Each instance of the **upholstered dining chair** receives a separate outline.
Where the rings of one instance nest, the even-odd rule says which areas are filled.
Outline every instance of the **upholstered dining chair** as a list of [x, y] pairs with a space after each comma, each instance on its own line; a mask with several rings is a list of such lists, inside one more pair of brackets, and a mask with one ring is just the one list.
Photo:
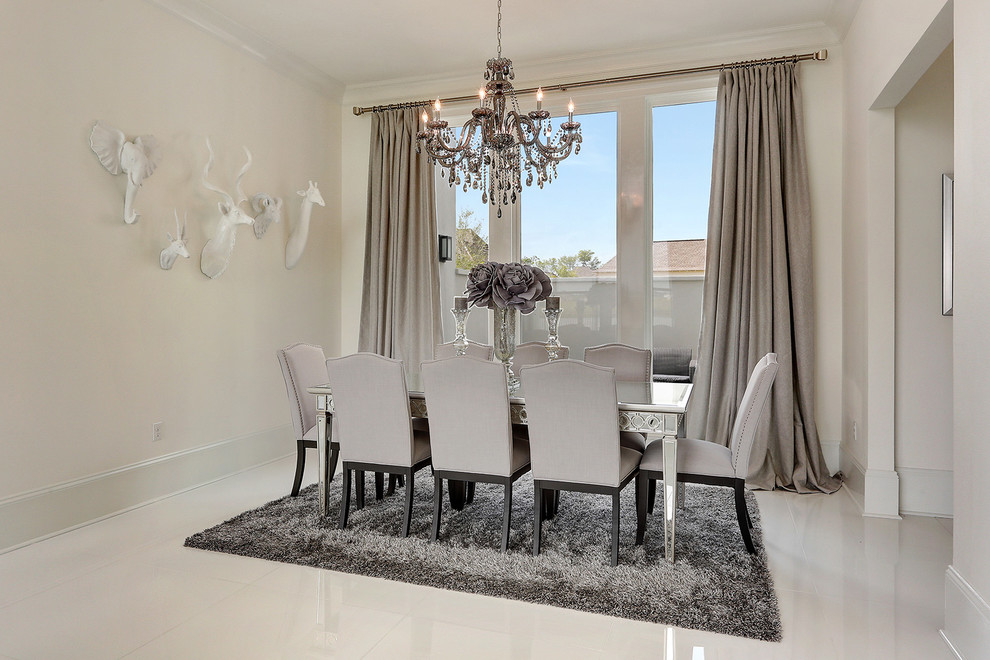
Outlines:
[[431, 455], [428, 431], [412, 428], [409, 400], [402, 362], [371, 353], [358, 353], [348, 356], [326, 360], [326, 366], [333, 395], [334, 415], [339, 424], [343, 483], [339, 528], [346, 528], [350, 499], [351, 472], [355, 470], [362, 479], [364, 470], [403, 476], [406, 490], [403, 536], [408, 536], [411, 522], [415, 472], [430, 464]]
[[[652, 371], [652, 353], [650, 349], [641, 349], [618, 342], [585, 348], [585, 362], [602, 366], [611, 367], [615, 369], [617, 381], [650, 382]], [[647, 446], [647, 437], [644, 433], [625, 431], [620, 434], [620, 441], [622, 446], [644, 452]]]
[[[298, 496], [305, 466], [306, 448], [317, 448], [317, 396], [307, 392], [308, 388], [328, 383], [328, 377], [323, 349], [319, 346], [303, 343], [296, 343], [276, 351], [285, 383], [293, 428], [297, 444], [297, 455], [295, 476], [290, 496]], [[340, 445], [336, 438], [336, 425], [331, 431], [330, 454], [330, 472], [329, 479], [332, 480], [339, 454]]]
[[421, 370], [430, 423], [430, 437], [435, 488], [432, 540], [438, 540], [443, 494], [443, 479], [451, 480], [503, 484], [504, 498], [501, 550], [507, 551], [510, 527], [512, 498], [512, 484], [531, 468], [527, 428], [511, 425], [506, 373], [502, 364], [465, 355], [464, 359], [428, 361], [422, 364]]
[[[514, 374], [518, 376], [520, 372], [521, 367], [525, 366], [545, 363], [549, 361], [549, 357], [546, 348], [546, 344], [542, 342], [534, 341], [520, 344], [515, 347], [514, 355], [511, 368]], [[558, 359], [567, 359], [569, 356], [569, 349], [566, 345], [558, 348]]]
[[[481, 344], [467, 339], [466, 355], [472, 356], [491, 361], [494, 357], [494, 347], [490, 345]], [[444, 359], [456, 356], [456, 347], [452, 341], [447, 343], [439, 344], [435, 346], [434, 354], [435, 360]]]
[[544, 490], [567, 490], [612, 495], [611, 566], [618, 564], [619, 518], [619, 498], [621, 490], [636, 477], [641, 456], [639, 452], [620, 445], [615, 369], [568, 359], [522, 367], [522, 381], [525, 389], [535, 501], [533, 554], [538, 556], [540, 549]]
[[[727, 447], [712, 441], [692, 439], [679, 439], [677, 443], [677, 483], [696, 483], [730, 487], [734, 490], [737, 518], [744, 543], [749, 554], [756, 553], [750, 532], [752, 525], [745, 500], [745, 482], [748, 475], [750, 455], [759, 423], [778, 369], [777, 354], [769, 353], [757, 363], [747, 384], [730, 435]], [[647, 501], [646, 482], [663, 478], [663, 443], [651, 443], [643, 455], [637, 485], [637, 544], [642, 544], [645, 532]]]

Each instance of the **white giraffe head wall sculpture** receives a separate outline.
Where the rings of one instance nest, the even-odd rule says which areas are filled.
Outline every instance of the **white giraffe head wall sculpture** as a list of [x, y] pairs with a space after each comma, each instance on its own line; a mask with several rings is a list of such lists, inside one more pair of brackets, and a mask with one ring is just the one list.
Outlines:
[[168, 232], [165, 234], [170, 243], [160, 254], [160, 265], [162, 269], [169, 270], [172, 266], [177, 257], [191, 258], [186, 246], [186, 224], [187, 216], [184, 216], [182, 225], [180, 227], [177, 211], [175, 209], [175, 216], [177, 233], [175, 238]]
[[161, 160], [161, 153], [156, 138], [151, 135], [140, 136], [128, 142], [123, 132], [97, 121], [91, 131], [90, 140], [91, 147], [107, 170], [114, 175], [123, 173], [127, 175], [127, 184], [124, 202], [124, 221], [129, 225], [137, 221], [139, 215], [132, 207], [137, 192], [144, 180], [152, 175]]
[[247, 199], [241, 188], [241, 180], [253, 162], [250, 151], [244, 147], [247, 159], [237, 176], [235, 187], [238, 197], [236, 201], [230, 194], [207, 181], [207, 177], [214, 163], [214, 156], [211, 143], [207, 138], [209, 157], [202, 176], [202, 183], [207, 189], [220, 194], [223, 199], [218, 204], [221, 216], [215, 235], [204, 246], [201, 256], [201, 271], [212, 279], [220, 276], [227, 268], [236, 239], [236, 226], [243, 224], [252, 224], [254, 219], [240, 208], [239, 204]]
[[307, 241], [312, 205], [315, 203], [325, 207], [324, 201], [316, 183], [310, 180], [308, 190], [298, 191], [298, 195], [303, 196], [299, 222], [292, 230], [286, 246], [286, 269], [292, 269], [297, 265], [303, 253]]

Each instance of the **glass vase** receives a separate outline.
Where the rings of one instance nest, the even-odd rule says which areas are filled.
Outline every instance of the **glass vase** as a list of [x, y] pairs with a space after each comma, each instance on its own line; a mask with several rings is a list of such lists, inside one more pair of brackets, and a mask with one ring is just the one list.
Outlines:
[[519, 386], [519, 381], [512, 371], [511, 366], [516, 344], [516, 320], [517, 310], [513, 308], [506, 308], [494, 307], [494, 352], [496, 359], [502, 362], [506, 370], [508, 384], [510, 392], [516, 391]]

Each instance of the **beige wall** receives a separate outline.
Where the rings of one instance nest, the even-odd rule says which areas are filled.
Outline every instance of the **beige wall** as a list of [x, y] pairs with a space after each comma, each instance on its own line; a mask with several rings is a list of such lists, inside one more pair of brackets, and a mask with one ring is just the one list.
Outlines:
[[990, 644], [990, 570], [986, 552], [990, 544], [990, 528], [987, 524], [987, 504], [990, 500], [990, 443], [988, 439], [988, 403], [990, 396], [990, 343], [986, 340], [990, 319], [987, 290], [990, 279], [990, 202], [990, 125], [990, 87], [987, 83], [986, 62], [990, 52], [987, 37], [990, 32], [990, 5], [984, 0], [954, 0], [955, 107], [955, 278], [953, 332], [955, 518], [952, 566], [947, 584], [945, 631], [965, 659], [985, 657]]
[[894, 468], [894, 229], [895, 225], [894, 108], [951, 40], [951, 13], [944, 12], [946, 0], [863, 0], [843, 44], [845, 59], [843, 82], [843, 137], [842, 306], [843, 312], [842, 405], [843, 468], [851, 492], [870, 515], [898, 516], [898, 478]]
[[953, 174], [953, 59], [950, 45], [895, 109], [896, 228], [895, 235], [896, 300], [895, 305], [895, 465], [900, 481], [900, 511], [951, 515], [952, 469], [952, 317], [941, 316], [942, 250], [941, 219], [943, 174]]
[[[38, 0], [4, 4], [0, 30], [0, 78], [3, 82], [0, 177], [3, 182], [0, 318], [0, 372], [3, 379], [0, 416], [0, 499], [127, 466], [157, 457], [273, 429], [286, 439], [277, 454], [293, 452], [284, 388], [274, 350], [300, 339], [336, 348], [339, 341], [339, 105], [149, 3], [118, 0], [85, 3]], [[258, 241], [249, 227], [240, 227], [229, 270], [213, 282], [199, 272], [198, 255], [214, 228], [218, 197], [200, 186], [207, 134], [212, 137], [218, 160], [210, 179], [229, 189], [243, 161], [242, 144], [253, 150], [254, 165], [244, 178], [245, 193], [267, 192], [284, 198], [289, 222], [274, 226]], [[141, 219], [131, 227], [122, 223], [123, 178], [107, 174], [88, 145], [90, 127], [97, 118], [132, 135], [151, 133], [160, 140], [165, 158], [136, 197]], [[314, 208], [308, 248], [294, 271], [284, 268], [284, 244], [300, 207], [296, 191], [317, 179], [328, 206]], [[189, 260], [179, 259], [171, 271], [160, 270], [157, 255], [166, 244], [165, 231], [174, 231], [173, 208], [188, 212]], [[164, 421], [164, 439], [152, 445], [152, 422]]]

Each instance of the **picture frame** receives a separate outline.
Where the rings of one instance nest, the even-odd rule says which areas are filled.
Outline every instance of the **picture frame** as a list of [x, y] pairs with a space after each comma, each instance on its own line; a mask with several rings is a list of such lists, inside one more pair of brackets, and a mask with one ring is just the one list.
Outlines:
[[953, 316], [953, 189], [954, 181], [951, 175], [943, 173], [942, 178], [942, 316]]

